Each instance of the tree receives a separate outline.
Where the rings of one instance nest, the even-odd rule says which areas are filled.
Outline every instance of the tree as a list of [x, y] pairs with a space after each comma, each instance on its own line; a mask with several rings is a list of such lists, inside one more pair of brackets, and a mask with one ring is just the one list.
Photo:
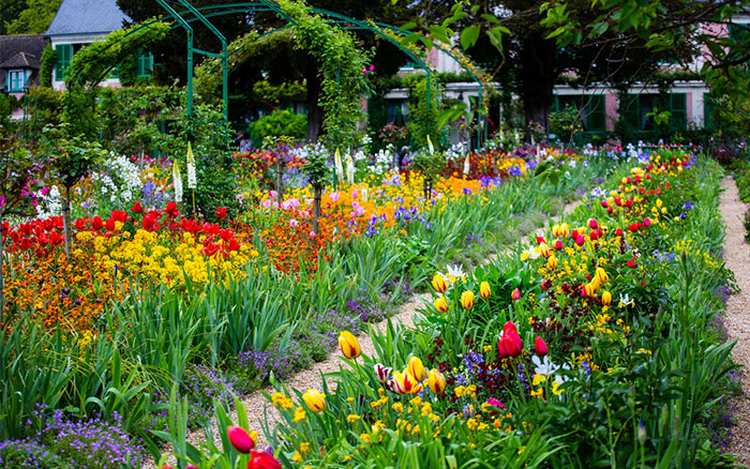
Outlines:
[[60, 5], [62, 0], [27, 0], [25, 9], [18, 14], [18, 16], [7, 24], [7, 34], [42, 34], [47, 30], [55, 15]]
[[15, 20], [25, 9], [27, 5], [27, 0], [0, 0], [0, 35], [8, 34], [7, 30], [8, 24]]
[[[678, 21], [673, 22], [674, 30], [669, 47], [656, 48], [652, 36], [640, 34], [624, 34], [634, 15], [640, 14], [648, 18], [652, 13], [650, 8], [656, 8], [663, 17], [681, 17], [694, 27], [700, 15], [683, 15], [681, 9], [688, 5], [694, 10], [702, 8], [703, 3], [686, 0], [668, 4], [659, 3], [659, 7], [642, 8], [629, 0], [616, 0], [592, 3], [585, 0], [556, 0], [548, 2], [528, 0], [503, 1], [466, 1], [455, 4], [451, 15], [438, 24], [431, 24], [418, 19], [412, 24], [414, 41], [422, 40], [427, 46], [434, 40], [451, 43], [454, 37], [459, 37], [461, 46], [478, 62], [492, 69], [494, 78], [502, 83], [510, 84], [522, 100], [527, 127], [536, 122], [547, 130], [549, 113], [554, 98], [553, 89], [561, 73], [567, 72], [574, 77], [576, 84], [584, 86], [596, 82], [603, 82], [617, 88], [636, 81], [643, 81], [653, 76], [662, 60], [689, 62], [696, 52], [695, 42], [689, 37], [678, 35]], [[625, 6], [632, 4], [627, 13], [611, 14], [615, 3]]]

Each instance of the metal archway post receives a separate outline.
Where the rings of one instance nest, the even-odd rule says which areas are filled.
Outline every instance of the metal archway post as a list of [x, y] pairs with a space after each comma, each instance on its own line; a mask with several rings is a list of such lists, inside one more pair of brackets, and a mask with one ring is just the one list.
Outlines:
[[159, 5], [185, 30], [187, 37], [187, 105], [187, 113], [190, 118], [192, 116], [193, 100], [193, 29], [189, 22], [175, 10], [164, 0], [156, 0]]
[[[228, 45], [225, 36], [196, 8], [188, 0], [177, 0], [180, 5], [186, 9], [182, 12], [178, 12], [165, 0], [155, 0], [186, 32], [187, 38], [187, 101], [186, 105], [188, 118], [193, 115], [193, 94], [194, 54], [198, 54], [214, 58], [221, 58], [222, 64], [223, 100], [223, 110], [224, 118], [228, 123], [228, 105], [229, 101], [228, 86], [229, 77], [228, 68]], [[200, 49], [194, 47], [194, 30], [190, 23], [197, 20], [206, 26], [219, 40], [221, 44], [221, 53], [216, 53]], [[194, 18], [187, 18], [182, 15], [188, 11]]]

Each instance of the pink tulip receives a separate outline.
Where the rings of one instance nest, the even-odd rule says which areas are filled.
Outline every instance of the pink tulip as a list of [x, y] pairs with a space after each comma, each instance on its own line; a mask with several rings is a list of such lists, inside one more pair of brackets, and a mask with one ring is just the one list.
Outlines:
[[248, 454], [254, 447], [254, 441], [246, 430], [237, 426], [231, 426], [227, 428], [227, 437], [234, 448], [241, 453]]

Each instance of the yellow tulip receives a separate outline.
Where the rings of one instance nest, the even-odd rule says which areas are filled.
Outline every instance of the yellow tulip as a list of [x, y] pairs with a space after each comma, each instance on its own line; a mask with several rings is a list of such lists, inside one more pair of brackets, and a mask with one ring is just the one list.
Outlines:
[[469, 310], [473, 307], [474, 303], [475, 296], [472, 290], [467, 290], [462, 293], [460, 299], [461, 304], [465, 310]]
[[433, 276], [432, 282], [432, 286], [435, 291], [442, 294], [446, 292], [448, 288], [448, 284], [446, 280], [442, 274], [438, 273]]
[[359, 343], [357, 339], [351, 332], [347, 331], [342, 331], [339, 336], [338, 341], [341, 351], [344, 356], [349, 359], [353, 359], [358, 357], [361, 353], [361, 348]]
[[556, 257], [556, 256], [553, 255], [548, 258], [547, 263], [547, 267], [552, 270], [556, 269], [558, 265], [558, 261]]
[[325, 395], [317, 390], [313, 389], [309, 389], [303, 394], [302, 398], [305, 403], [310, 410], [316, 413], [318, 413], [324, 410], [326, 406], [325, 399]]
[[418, 381], [422, 381], [425, 377], [425, 369], [423, 364], [420, 358], [413, 356], [409, 359], [407, 366], [408, 373], [412, 376]]
[[440, 395], [444, 393], [446, 386], [446, 378], [440, 371], [436, 369], [432, 369], [428, 374], [428, 384], [433, 393], [437, 395]]
[[597, 278], [600, 284], [602, 284], [606, 283], [609, 279], [608, 275], [604, 269], [600, 267], [597, 267], [595, 271], [595, 278]]
[[447, 300], [444, 296], [440, 296], [434, 301], [434, 305], [437, 310], [442, 313], [446, 313], [449, 309], [449, 305]]
[[483, 281], [480, 285], [480, 296], [482, 299], [486, 299], [490, 297], [491, 295], [491, 289], [490, 285], [487, 281]]
[[605, 307], [606, 306], [610, 305], [612, 301], [612, 294], [608, 291], [603, 291], [601, 299], [602, 299], [602, 303]]

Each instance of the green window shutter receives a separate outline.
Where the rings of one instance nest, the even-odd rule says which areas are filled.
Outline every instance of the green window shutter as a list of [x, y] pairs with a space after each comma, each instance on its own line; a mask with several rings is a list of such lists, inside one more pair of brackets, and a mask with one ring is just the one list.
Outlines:
[[65, 81], [65, 73], [72, 59], [73, 53], [73, 44], [58, 44], [55, 49], [56, 53], [55, 74], [55, 79], [58, 81]]
[[704, 93], [703, 97], [704, 107], [704, 128], [711, 130], [713, 129], [713, 105], [710, 93]]
[[554, 98], [553, 106], [553, 110], [554, 112], [558, 112], [561, 110], [560, 105], [560, 100], [559, 96], [555, 95]]
[[641, 125], [639, 103], [639, 95], [635, 94], [626, 94], [620, 103], [619, 110], [620, 115], [623, 116], [623, 120], [628, 128], [632, 130], [640, 130]]
[[670, 110], [671, 114], [670, 119], [670, 125], [672, 130], [687, 130], [687, 117], [686, 94], [682, 93], [672, 93], [670, 96]]
[[139, 51], [137, 59], [137, 77], [148, 77], [152, 76], [154, 65], [154, 58], [152, 53], [148, 51], [144, 52], [143, 51]]
[[601, 132], [606, 130], [606, 115], [604, 97], [603, 95], [589, 95], [586, 105], [585, 119], [584, 126], [586, 131], [597, 131]]

